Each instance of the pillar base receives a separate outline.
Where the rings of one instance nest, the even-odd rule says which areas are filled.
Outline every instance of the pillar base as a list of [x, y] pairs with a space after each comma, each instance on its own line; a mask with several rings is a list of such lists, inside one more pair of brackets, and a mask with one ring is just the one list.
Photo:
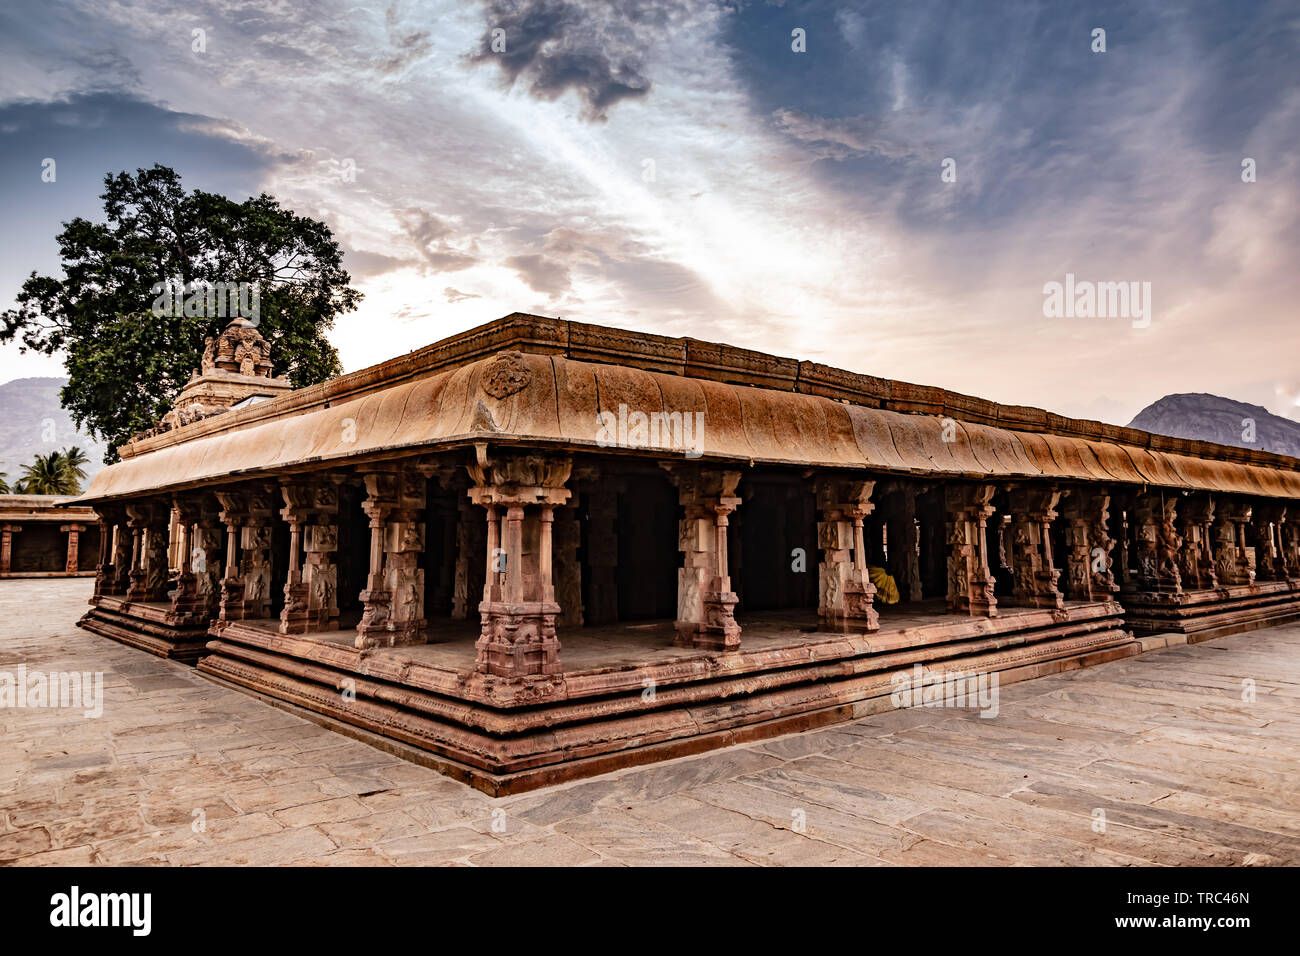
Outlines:
[[177, 579], [177, 590], [170, 612], [167, 616], [167, 623], [178, 625], [197, 623], [206, 619], [207, 603], [197, 592], [197, 580], [195, 575], [181, 573]]
[[358, 625], [355, 648], [393, 647], [426, 643], [426, 618], [403, 621], [395, 621], [391, 619], [392, 592], [385, 590], [366, 590], [361, 593], [360, 597], [365, 609], [361, 621]]
[[734, 609], [739, 597], [732, 591], [703, 593], [704, 620], [700, 622], [677, 621], [675, 644], [679, 646], [729, 652], [739, 650], [741, 630], [734, 617]]
[[308, 586], [304, 583], [286, 586], [286, 600], [280, 616], [280, 633], [297, 634], [319, 629], [313, 620], [309, 607]]
[[481, 635], [476, 644], [477, 653], [476, 668], [477, 672], [508, 678], [542, 675], [562, 674], [559, 658], [560, 643], [556, 635], [556, 619], [562, 608], [555, 602], [526, 602], [517, 604], [485, 601], [479, 607], [482, 623]]

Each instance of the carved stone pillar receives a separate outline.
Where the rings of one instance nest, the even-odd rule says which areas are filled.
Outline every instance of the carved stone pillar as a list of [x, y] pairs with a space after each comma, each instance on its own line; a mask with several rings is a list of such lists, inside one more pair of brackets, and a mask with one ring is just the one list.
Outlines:
[[243, 496], [235, 492], [217, 491], [216, 495], [221, 505], [219, 517], [226, 533], [223, 569], [220, 586], [218, 619], [222, 621], [232, 621], [241, 620], [243, 616], [243, 588], [238, 550], [241, 537], [241, 527], [246, 518], [246, 506]]
[[1053, 558], [1050, 532], [1052, 523], [1057, 517], [1056, 507], [1062, 494], [1054, 487], [1029, 485], [1013, 488], [1009, 495], [1012, 529], [1013, 603], [1021, 606], [1064, 609], [1063, 596], [1057, 586], [1060, 575]]
[[735, 494], [741, 472], [675, 464], [664, 466], [679, 491], [679, 499], [686, 512], [679, 525], [679, 548], [684, 554], [684, 565], [679, 569], [676, 638], [677, 645], [727, 651], [739, 649], [741, 628], [735, 621], [734, 609], [738, 599], [732, 588], [727, 563], [727, 537], [728, 517], [742, 501]]
[[179, 569], [176, 589], [172, 597], [172, 609], [168, 616], [169, 624], [187, 624], [199, 621], [205, 609], [205, 601], [199, 598], [196, 575], [193, 569], [193, 528], [201, 516], [201, 502], [198, 498], [176, 495], [173, 501], [173, 508], [176, 515], [180, 541], [178, 556]]
[[1208, 495], [1193, 495], [1184, 499], [1182, 508], [1183, 516], [1182, 523], [1184, 542], [1180, 552], [1180, 571], [1184, 589], [1213, 589], [1218, 587], [1211, 542], [1215, 508], [1215, 501]]
[[1256, 504], [1253, 509], [1253, 523], [1256, 535], [1255, 580], [1284, 581], [1288, 579], [1288, 568], [1280, 540], [1280, 532], [1288, 509], [1285, 504], [1270, 501]]
[[114, 528], [122, 519], [123, 513], [120, 509], [110, 505], [98, 505], [96, 509], [99, 531], [99, 550], [92, 601], [93, 603], [103, 596], [109, 596], [115, 593], [116, 571], [114, 564]]
[[129, 602], [159, 602], [167, 600], [169, 569], [168, 562], [171, 511], [166, 504], [157, 501], [127, 505], [130, 526], [135, 536], [130, 586], [125, 597]]
[[1157, 489], [1138, 493], [1135, 507], [1136, 539], [1137, 549], [1136, 590], [1153, 592], [1181, 593], [1183, 589], [1179, 563], [1183, 540], [1176, 530], [1178, 494]]
[[74, 574], [78, 571], [79, 557], [79, 534], [86, 529], [85, 525], [74, 523], [60, 526], [60, 532], [68, 534], [65, 561], [65, 573]]
[[194, 526], [191, 553], [191, 569], [195, 579], [196, 613], [201, 619], [211, 621], [219, 616], [222, 590], [223, 564], [227, 544], [226, 532], [214, 499], [209, 493], [202, 496]]
[[1116, 519], [1117, 546], [1116, 582], [1122, 589], [1129, 586], [1132, 573], [1131, 546], [1131, 519], [1133, 512], [1133, 504], [1131, 494], [1125, 489], [1112, 494], [1112, 503]]
[[824, 630], [879, 630], [878, 615], [874, 607], [875, 588], [867, 573], [864, 531], [865, 520], [875, 507], [870, 500], [876, 482], [847, 479], [835, 476], [818, 476], [814, 490], [822, 519], [818, 522], [818, 545], [822, 552], [822, 560], [819, 565], [819, 623]]
[[139, 513], [135, 506], [127, 506], [128, 519], [127, 526], [130, 530], [132, 541], [129, 568], [129, 584], [124, 596], [127, 601], [144, 600], [146, 575], [143, 567], [144, 537], [147, 520], [137, 516]]
[[986, 528], [994, 509], [991, 502], [997, 488], [993, 485], [949, 483], [945, 488], [947, 539], [950, 550], [948, 562], [948, 590], [949, 612], [992, 617], [997, 617], [997, 600], [994, 594], [994, 581], [989, 565]]
[[13, 536], [22, 530], [20, 525], [6, 523], [0, 526], [0, 574], [10, 573], [12, 564]]
[[922, 600], [922, 587], [919, 563], [918, 536], [916, 517], [916, 486], [906, 481], [891, 485], [884, 504], [888, 550], [888, 570], [895, 581], [902, 602], [913, 602]]
[[355, 644], [358, 648], [398, 646], [425, 643], [427, 622], [424, 611], [424, 570], [419, 566], [424, 547], [423, 511], [426, 503], [427, 479], [415, 466], [391, 465], [364, 473], [367, 499], [362, 508], [370, 518], [371, 538], [370, 567], [366, 590], [362, 592], [363, 612]]
[[1245, 536], [1246, 525], [1251, 522], [1252, 510], [1251, 504], [1230, 500], [1220, 500], [1213, 529], [1216, 559], [1215, 570], [1220, 584], [1225, 586], [1248, 585], [1253, 583], [1256, 574], [1250, 568]]
[[228, 538], [226, 575], [222, 583], [221, 620], [263, 619], [271, 617], [272, 545], [272, 527], [277, 494], [274, 486], [255, 485], [243, 487], [237, 492], [217, 491], [217, 496], [222, 505], [221, 519], [234, 539]]
[[1062, 503], [1061, 513], [1067, 524], [1066, 539], [1069, 550], [1066, 560], [1070, 594], [1074, 600], [1101, 601], [1111, 600], [1119, 589], [1114, 577], [1112, 552], [1115, 542], [1108, 533], [1110, 495], [1103, 489], [1084, 486], [1072, 489]]
[[284, 504], [280, 515], [290, 526], [290, 544], [289, 567], [285, 587], [285, 601], [281, 614], [280, 631], [286, 635], [338, 629], [337, 574], [339, 492], [338, 482], [327, 477], [283, 481], [280, 486]]
[[488, 575], [480, 608], [481, 626], [476, 667], [479, 672], [510, 678], [561, 673], [556, 623], [562, 608], [556, 603], [552, 567], [554, 509], [567, 502], [571, 494], [566, 485], [572, 469], [571, 459], [540, 454], [513, 454], [488, 457], [486, 448], [479, 448], [476, 460], [467, 467], [473, 484], [467, 493], [473, 502], [485, 508], [488, 521]]
[[1284, 518], [1278, 530], [1279, 534], [1279, 546], [1289, 579], [1300, 578], [1300, 511], [1292, 510]]
[[133, 531], [130, 527], [124, 508], [119, 514], [114, 530], [113, 549], [113, 574], [111, 594], [124, 597], [130, 585], [134, 539]]

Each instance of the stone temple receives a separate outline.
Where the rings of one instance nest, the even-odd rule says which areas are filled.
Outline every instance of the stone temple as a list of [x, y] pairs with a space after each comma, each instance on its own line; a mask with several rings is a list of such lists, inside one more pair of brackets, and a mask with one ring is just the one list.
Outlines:
[[76, 503], [97, 513], [99, 562], [86, 629], [158, 654], [196, 663], [200, 672], [498, 794], [889, 710], [897, 674], [997, 674], [1004, 683], [1137, 654], [1154, 643], [1191, 641], [1300, 618], [1300, 460], [1266, 453], [1160, 436], [689, 338], [671, 338], [517, 313], [409, 354], [310, 388], [270, 392], [270, 348], [252, 328], [231, 326], [210, 351], [238, 362], [208, 384], [222, 412], [185, 416], [128, 444]]

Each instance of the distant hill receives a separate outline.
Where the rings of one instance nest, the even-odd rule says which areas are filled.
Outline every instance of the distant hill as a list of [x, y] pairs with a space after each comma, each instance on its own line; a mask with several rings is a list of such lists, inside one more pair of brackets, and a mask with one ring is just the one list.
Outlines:
[[[1228, 445], [1300, 457], [1300, 422], [1275, 415], [1262, 407], [1204, 393], [1185, 393], [1165, 396], [1145, 408], [1129, 423], [1130, 427], [1177, 438], [1206, 440]], [[1254, 422], [1254, 443], [1244, 440], [1243, 435], [1247, 430], [1246, 419]]]
[[30, 463], [37, 453], [44, 454], [73, 445], [81, 446], [89, 459], [87, 466], [87, 483], [103, 465], [104, 445], [77, 431], [68, 412], [59, 403], [59, 392], [67, 380], [59, 377], [18, 378], [0, 386], [0, 472], [7, 473], [7, 480], [11, 485], [21, 474], [22, 465]]

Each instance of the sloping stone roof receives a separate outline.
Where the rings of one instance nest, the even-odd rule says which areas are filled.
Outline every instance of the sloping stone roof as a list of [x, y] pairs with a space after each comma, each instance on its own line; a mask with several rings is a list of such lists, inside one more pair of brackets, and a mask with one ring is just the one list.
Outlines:
[[599, 413], [703, 413], [702, 460], [858, 469], [897, 474], [1097, 481], [1279, 497], [1300, 497], [1300, 461], [1276, 455], [1176, 439], [1049, 415], [1039, 410], [997, 403], [690, 339], [674, 339], [517, 314], [374, 367], [125, 447], [123, 461], [100, 472], [81, 501], [89, 502], [408, 454], [415, 454], [485, 442], [659, 457], [673, 454], [661, 448], [602, 448]]

